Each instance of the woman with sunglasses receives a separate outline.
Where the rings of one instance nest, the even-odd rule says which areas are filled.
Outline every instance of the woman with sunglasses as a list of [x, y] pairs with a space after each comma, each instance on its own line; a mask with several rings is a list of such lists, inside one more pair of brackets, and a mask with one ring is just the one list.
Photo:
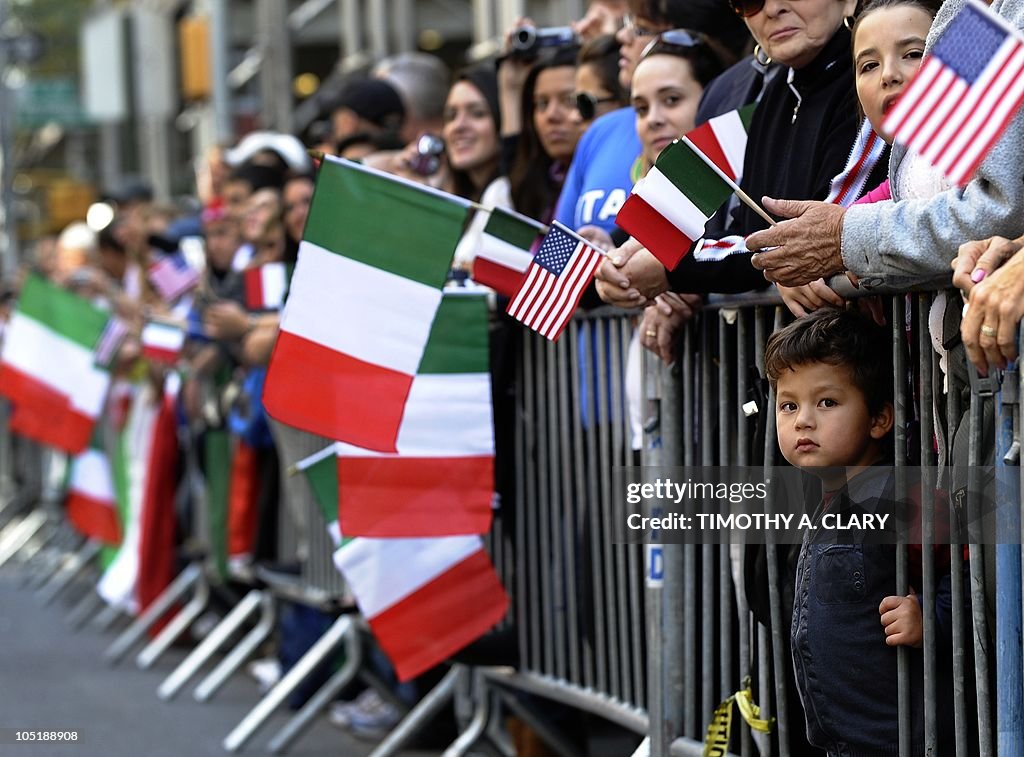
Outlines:
[[[795, 197], [823, 200], [828, 194], [831, 181], [843, 168], [859, 127], [858, 109], [850, 56], [850, 30], [858, 0], [731, 0], [734, 10], [742, 16], [759, 46], [758, 54], [786, 67], [767, 84], [750, 126], [741, 188], [751, 197]], [[745, 236], [768, 225], [755, 211], [742, 204], [734, 210], [725, 228], [708, 229], [703, 246], [684, 258], [671, 274], [648, 252], [632, 239], [616, 252], [622, 261], [620, 268], [606, 262], [599, 271], [599, 291], [607, 301], [632, 307], [670, 288], [682, 292], [741, 292], [765, 287], [765, 280], [751, 264], [751, 255], [742, 242]], [[874, 187], [884, 178], [882, 165], [869, 185]]]
[[622, 86], [619, 80], [619, 46], [614, 35], [605, 35], [589, 41], [583, 45], [579, 52], [575, 77], [575, 105], [581, 119], [587, 125], [597, 118], [625, 106], [628, 101], [628, 93]]

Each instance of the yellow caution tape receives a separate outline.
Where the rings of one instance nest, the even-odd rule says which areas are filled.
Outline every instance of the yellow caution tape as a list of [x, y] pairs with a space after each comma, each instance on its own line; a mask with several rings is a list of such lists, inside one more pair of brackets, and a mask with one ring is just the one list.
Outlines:
[[733, 704], [738, 706], [741, 716], [751, 729], [764, 733], [770, 733], [776, 718], [761, 719], [760, 707], [754, 702], [749, 678], [744, 681], [744, 688], [721, 702], [715, 710], [708, 726], [704, 746], [703, 757], [723, 757], [727, 754], [731, 731]]

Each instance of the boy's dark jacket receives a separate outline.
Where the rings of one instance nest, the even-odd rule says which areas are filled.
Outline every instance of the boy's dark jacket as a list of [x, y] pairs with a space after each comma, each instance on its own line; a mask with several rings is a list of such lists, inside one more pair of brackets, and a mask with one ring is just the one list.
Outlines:
[[[849, 757], [878, 757], [898, 754], [898, 703], [897, 648], [887, 645], [878, 607], [885, 596], [898, 595], [895, 573], [897, 546], [870, 542], [838, 543], [834, 531], [807, 531], [797, 564], [791, 639], [796, 681], [806, 714], [808, 740], [815, 746]], [[819, 506], [813, 520], [817, 525], [824, 513], [893, 512], [895, 482], [891, 466], [874, 466], [854, 477], [845, 488]], [[952, 675], [945, 668], [951, 643], [950, 582], [947, 568], [936, 581], [936, 612], [939, 714], [946, 710]], [[923, 754], [923, 657], [921, 649], [909, 648], [912, 754]], [[938, 717], [939, 744], [950, 744], [952, 735], [943, 732], [953, 718]], [[858, 537], [843, 536], [845, 542], [858, 542]]]

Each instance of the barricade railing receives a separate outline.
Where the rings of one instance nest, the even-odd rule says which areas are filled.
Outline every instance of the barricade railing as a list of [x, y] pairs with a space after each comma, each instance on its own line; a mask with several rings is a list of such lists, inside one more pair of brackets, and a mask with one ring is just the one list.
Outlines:
[[[653, 635], [648, 660], [650, 679], [650, 754], [688, 754], [695, 740], [702, 740], [716, 704], [738, 690], [747, 675], [758, 681], [754, 693], [765, 718], [775, 716], [776, 738], [758, 737], [761, 753], [786, 755], [804, 728], [802, 711], [778, 671], [789, 669], [789, 618], [783, 608], [776, 544], [766, 544], [770, 623], [760, 625], [751, 614], [742, 579], [744, 555], [736, 546], [701, 544], [661, 544], [649, 546], [648, 566], [657, 569], [656, 581], [648, 574], [648, 633]], [[930, 508], [923, 508], [921, 556], [923, 585], [915, 588], [924, 606], [924, 748], [934, 754], [994, 754], [997, 728], [1000, 747], [1021, 745], [1020, 576], [1019, 475], [997, 485], [997, 493], [1009, 505], [998, 509], [1000, 517], [1013, 516], [998, 526], [1010, 544], [968, 544], [969, 575], [962, 570], [964, 554], [961, 544], [950, 545], [952, 597], [970, 597], [970, 601], [952, 601], [953, 652], [940, 649], [934, 618], [933, 546], [936, 528]], [[773, 405], [764, 377], [764, 344], [772, 331], [791, 319], [776, 298], [713, 296], [702, 312], [685, 327], [677, 363], [668, 369], [649, 356], [645, 360], [645, 389], [653, 411], [643, 457], [644, 465], [778, 465]], [[959, 293], [927, 292], [887, 297], [895, 371], [895, 463], [898, 488], [910, 464], [921, 467], [923, 487], [950, 490], [951, 483], [940, 479], [953, 463], [977, 472], [995, 445], [997, 465], [1019, 466], [1021, 379], [1013, 366], [998, 379], [972, 380], [968, 394], [963, 380], [970, 373], [944, 364], [963, 360], [962, 351], [944, 355], [942, 368], [928, 329], [941, 329], [943, 313], [960, 307]], [[953, 668], [955, 743], [941, 743], [936, 672], [939, 663]], [[911, 755], [909, 651], [900, 647], [900, 754]], [[758, 751], [746, 725], [728, 744], [745, 756]], [[901, 595], [909, 592], [907, 549], [898, 549], [897, 584]], [[996, 392], [996, 432], [992, 431], [993, 402]]]

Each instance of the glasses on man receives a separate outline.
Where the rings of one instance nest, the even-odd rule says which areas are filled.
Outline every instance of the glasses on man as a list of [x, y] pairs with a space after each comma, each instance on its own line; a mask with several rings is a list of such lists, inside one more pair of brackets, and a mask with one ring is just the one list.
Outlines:
[[707, 44], [707, 38], [699, 32], [683, 29], [674, 29], [659, 34], [645, 47], [638, 60], [642, 60], [653, 53], [663, 52], [684, 51], [696, 47]]
[[623, 27], [635, 37], [646, 37], [655, 35], [659, 32], [657, 30], [638, 23], [636, 17], [632, 14], [628, 13], [624, 15], [623, 23]]
[[764, 8], [765, 0], [729, 0], [731, 7], [736, 14], [744, 18], [748, 18], [758, 14]]
[[582, 120], [587, 121], [593, 120], [597, 114], [598, 106], [604, 103], [613, 102], [617, 99], [613, 96], [599, 97], [587, 92], [580, 92], [575, 94], [575, 106]]

